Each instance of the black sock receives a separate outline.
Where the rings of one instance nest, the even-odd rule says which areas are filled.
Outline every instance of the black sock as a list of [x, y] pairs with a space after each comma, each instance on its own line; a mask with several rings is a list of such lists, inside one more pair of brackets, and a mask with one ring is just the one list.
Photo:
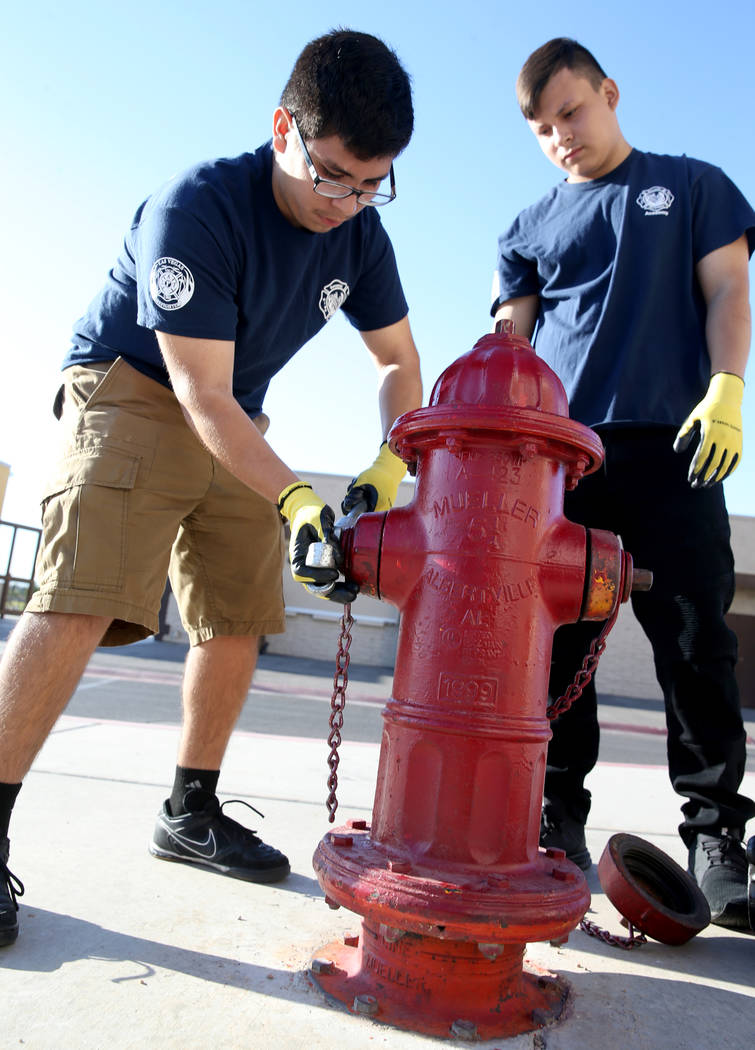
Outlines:
[[[208, 796], [214, 796], [219, 776], [219, 770], [206, 770], [183, 767], [177, 765], [172, 793], [169, 802], [170, 810], [173, 816], [178, 816], [188, 812], [187, 808], [184, 804], [186, 793], [192, 790], [204, 793]], [[202, 808], [207, 799], [198, 794], [194, 798], [203, 804], [197, 808]], [[192, 811], [198, 806], [191, 806]]]
[[8, 834], [11, 813], [17, 796], [21, 788], [21, 783], [16, 784], [0, 783], [0, 839], [5, 838]]

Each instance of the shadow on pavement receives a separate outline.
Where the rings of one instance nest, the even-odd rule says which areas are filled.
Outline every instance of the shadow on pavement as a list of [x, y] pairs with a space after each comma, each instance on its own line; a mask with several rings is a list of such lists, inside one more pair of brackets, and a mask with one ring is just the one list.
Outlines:
[[[622, 1050], [662, 1046], [696, 1048], [713, 1046], [730, 1047], [746, 1045], [748, 1003], [752, 1002], [750, 989], [742, 993], [656, 974], [570, 972], [571, 1004], [562, 1022], [545, 1029], [541, 1046], [560, 1036], [570, 1041], [557, 1044], [593, 1046], [597, 1025], [607, 1043], [620, 1037]], [[256, 993], [281, 1001], [302, 1002], [332, 1011], [333, 1006], [314, 986], [306, 969], [285, 968], [245, 962], [227, 955], [201, 951], [115, 931], [91, 922], [38, 908], [22, 910], [23, 936], [16, 945], [3, 950], [0, 960], [3, 968], [32, 973], [51, 973], [82, 959], [119, 967], [107, 980], [114, 985], [135, 982], [149, 986], [164, 971]], [[365, 1022], [365, 1030], [375, 1034], [381, 1031]], [[670, 952], [663, 952], [663, 965], [668, 965]], [[683, 953], [674, 948], [677, 959]]]
[[297, 989], [290, 980], [298, 971], [258, 965], [227, 956], [194, 950], [112, 930], [88, 921], [39, 908], [21, 908], [22, 934], [16, 944], [2, 951], [0, 962], [3, 969], [12, 969], [34, 973], [54, 972], [71, 962], [88, 959], [106, 963], [132, 963], [132, 972], [124, 974], [120, 971], [109, 979], [113, 983], [137, 982], [146, 983], [162, 969], [204, 980], [294, 1001], [301, 1000], [304, 989]]

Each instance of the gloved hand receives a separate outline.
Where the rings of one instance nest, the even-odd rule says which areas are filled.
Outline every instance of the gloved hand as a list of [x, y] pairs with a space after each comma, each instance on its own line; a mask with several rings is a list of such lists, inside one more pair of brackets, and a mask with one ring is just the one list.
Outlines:
[[386, 440], [380, 446], [379, 454], [372, 465], [357, 476], [350, 484], [341, 506], [344, 513], [348, 513], [354, 505], [363, 500], [367, 505], [368, 510], [381, 512], [389, 510], [395, 502], [399, 485], [406, 471], [406, 465], [390, 449]]
[[310, 583], [321, 585], [337, 580], [339, 574], [337, 567], [313, 567], [306, 564], [307, 552], [311, 544], [330, 540], [334, 522], [334, 512], [314, 492], [309, 484], [295, 481], [281, 492], [278, 503], [279, 512], [290, 522], [290, 533], [289, 556], [294, 580], [303, 584]]
[[741, 458], [743, 445], [741, 410], [745, 382], [739, 376], [726, 372], [717, 372], [711, 378], [707, 393], [687, 418], [678, 432], [673, 446], [676, 453], [685, 450], [693, 439], [699, 435], [699, 445], [690, 466], [688, 478], [692, 487], [704, 487], [722, 481], [732, 473]]
[[310, 584], [317, 586], [333, 585], [327, 593], [310, 592], [321, 598], [344, 604], [352, 602], [358, 593], [358, 585], [345, 580], [339, 581], [339, 571], [338, 567], [312, 566], [306, 565], [307, 553], [311, 545], [318, 542], [330, 542], [338, 549], [337, 541], [332, 535], [334, 512], [313, 491], [309, 484], [302, 482], [294, 482], [281, 492], [278, 503], [279, 512], [289, 521], [291, 534], [289, 554], [293, 579], [305, 585]]

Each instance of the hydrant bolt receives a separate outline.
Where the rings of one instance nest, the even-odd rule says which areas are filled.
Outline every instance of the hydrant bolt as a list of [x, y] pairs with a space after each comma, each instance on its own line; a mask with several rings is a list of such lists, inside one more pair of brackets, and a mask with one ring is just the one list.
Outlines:
[[572, 871], [560, 868], [554, 868], [551, 873], [554, 879], [561, 882], [568, 882], [573, 881], [578, 877], [576, 873]]
[[366, 1015], [375, 1015], [379, 1009], [379, 1005], [377, 1000], [374, 996], [363, 994], [355, 997], [353, 1003], [353, 1009], [355, 1013]]
[[644, 569], [633, 566], [631, 586], [632, 591], [646, 591], [651, 589], [653, 578], [653, 573], [649, 570]]
[[385, 924], [380, 924], [379, 932], [381, 937], [388, 943], [395, 943], [403, 937], [405, 936], [406, 931], [398, 928], [389, 926]]
[[504, 952], [504, 946], [499, 944], [491, 943], [478, 943], [477, 947], [481, 954], [487, 958], [493, 960], [498, 958]]
[[334, 969], [334, 964], [331, 960], [320, 958], [313, 958], [311, 965], [311, 969], [314, 974], [323, 975], [331, 974]]
[[477, 1027], [475, 1023], [469, 1020], [459, 1019], [452, 1023], [451, 1028], [451, 1034], [457, 1038], [470, 1041], [476, 1040], [477, 1036]]
[[561, 861], [566, 858], [566, 853], [563, 849], [555, 847], [550, 847], [545, 850], [547, 858]]

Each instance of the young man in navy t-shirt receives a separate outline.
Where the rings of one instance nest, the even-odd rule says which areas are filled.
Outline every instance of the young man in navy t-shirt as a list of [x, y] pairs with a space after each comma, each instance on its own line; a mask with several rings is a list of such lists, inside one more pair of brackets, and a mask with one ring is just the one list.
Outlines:
[[[10, 814], [22, 780], [98, 644], [120, 645], [154, 634], [167, 572], [191, 641], [183, 688], [184, 720], [172, 793], [159, 814], [150, 849], [158, 857], [192, 863], [250, 881], [275, 882], [289, 874], [288, 858], [222, 812], [215, 792], [225, 748], [248, 691], [261, 635], [282, 631], [281, 514], [291, 525], [291, 572], [301, 583], [332, 584], [336, 570], [306, 566], [307, 550], [333, 526], [334, 512], [280, 460], [266, 440], [263, 401], [270, 378], [341, 309], [358, 331], [376, 366], [383, 438], [396, 417], [421, 405], [420, 371], [394, 255], [376, 208], [396, 198], [395, 159], [408, 143], [414, 126], [410, 81], [395, 54], [374, 36], [338, 29], [310, 43], [300, 55], [273, 115], [271, 141], [249, 154], [199, 165], [168, 182], [138, 208], [107, 282], [76, 325], [55, 410], [63, 425], [64, 450], [52, 469], [43, 504], [43, 543], [37, 569], [40, 587], [6, 645], [0, 676], [0, 946], [16, 940], [18, 881], [8, 868]], [[346, 508], [363, 496], [371, 510], [390, 507], [405, 469], [384, 441], [373, 464], [352, 481], [344, 501]], [[305, 388], [291, 410], [310, 419], [313, 434], [327, 405], [312, 405]], [[354, 593], [342, 582], [330, 598], [348, 602]]]
[[[733, 556], [721, 482], [736, 466], [742, 453], [741, 404], [750, 339], [748, 260], [755, 244], [755, 212], [719, 168], [689, 158], [656, 155], [635, 150], [624, 139], [616, 115], [620, 91], [590, 53], [574, 41], [559, 37], [531, 54], [516, 82], [520, 107], [545, 155], [568, 176], [543, 198], [520, 214], [500, 238], [492, 312], [497, 321], [508, 317], [564, 382], [573, 417], [598, 431], [606, 448], [604, 467], [566, 495], [565, 512], [571, 520], [618, 533], [637, 564], [654, 571], [653, 589], [632, 597], [633, 610], [650, 640], [666, 705], [670, 780], [685, 799], [680, 833], [689, 850], [689, 866], [710, 903], [714, 923], [747, 927], [747, 869], [742, 839], [755, 805], [739, 792], [745, 765], [745, 736], [735, 678], [736, 638], [723, 621], [734, 592]], [[545, 778], [541, 845], [562, 847], [585, 870], [591, 865], [584, 830], [591, 800], [583, 780], [597, 761], [599, 731], [594, 683], [554, 724]], [[554, 639], [550, 692], [559, 697], [573, 680], [600, 625], [583, 623], [560, 628]]]

